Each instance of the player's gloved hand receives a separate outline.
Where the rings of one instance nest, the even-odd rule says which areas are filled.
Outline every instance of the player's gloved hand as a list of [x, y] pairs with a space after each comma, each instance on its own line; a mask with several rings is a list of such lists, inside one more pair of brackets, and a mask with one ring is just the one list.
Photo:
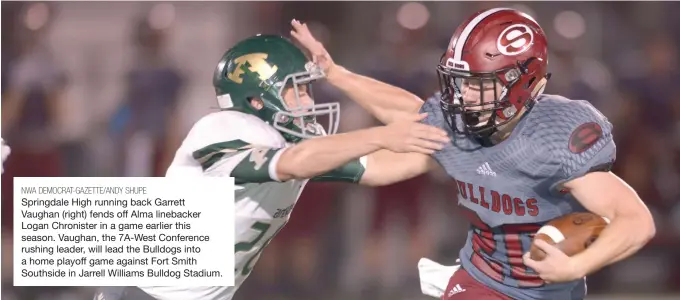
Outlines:
[[546, 253], [546, 257], [542, 261], [537, 261], [530, 258], [530, 253], [528, 252], [523, 256], [524, 264], [537, 272], [542, 279], [549, 283], [567, 282], [579, 279], [585, 276], [580, 270], [572, 258], [568, 256], [556, 247], [542, 240], [535, 240], [535, 245]]
[[406, 119], [401, 121], [395, 122], [381, 128], [382, 131], [380, 136], [381, 146], [386, 149], [396, 152], [415, 152], [427, 154], [431, 154], [443, 148], [450, 140], [446, 131], [437, 127], [418, 122], [425, 118], [428, 114], [424, 113], [415, 116], [410, 119]]
[[330, 77], [335, 64], [330, 55], [322, 43], [315, 39], [309, 30], [306, 24], [300, 22], [300, 21], [294, 19], [290, 22], [293, 28], [290, 35], [303, 47], [308, 51], [314, 63], [329, 77]]

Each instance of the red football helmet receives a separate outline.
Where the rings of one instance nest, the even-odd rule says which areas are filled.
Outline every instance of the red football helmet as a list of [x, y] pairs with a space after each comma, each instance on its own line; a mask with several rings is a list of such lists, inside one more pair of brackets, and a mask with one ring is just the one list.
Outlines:
[[[546, 37], [542, 29], [535, 20], [526, 14], [510, 8], [494, 8], [475, 13], [457, 28], [446, 51], [442, 57], [437, 69], [440, 81], [441, 93], [441, 106], [447, 121], [453, 130], [459, 133], [481, 137], [485, 137], [496, 131], [497, 127], [507, 123], [518, 115], [523, 107], [530, 109], [538, 95], [542, 93], [550, 76], [547, 72], [548, 57]], [[494, 100], [484, 99], [484, 91], [480, 88], [480, 98], [472, 103], [463, 100], [462, 88], [464, 84], [478, 83], [481, 88], [489, 82], [493, 83]], [[479, 118], [484, 114], [488, 115], [488, 120], [483, 125]], [[502, 86], [500, 93], [495, 87]], [[458, 118], [462, 123], [455, 122]]]

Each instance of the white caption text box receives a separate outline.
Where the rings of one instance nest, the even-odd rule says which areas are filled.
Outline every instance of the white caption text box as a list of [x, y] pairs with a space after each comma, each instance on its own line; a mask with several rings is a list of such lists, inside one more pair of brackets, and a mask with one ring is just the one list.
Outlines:
[[51, 178], [14, 178], [14, 286], [234, 286], [234, 178], [222, 177], [171, 178], [167, 177], [57, 177]]

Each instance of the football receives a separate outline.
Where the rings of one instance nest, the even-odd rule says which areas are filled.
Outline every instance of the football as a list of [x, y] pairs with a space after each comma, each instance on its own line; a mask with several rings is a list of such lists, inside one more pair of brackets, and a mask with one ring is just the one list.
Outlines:
[[[605, 218], [589, 212], [581, 212], [577, 213], [572, 213], [550, 221], [539, 229], [534, 237], [534, 240], [540, 239], [554, 245], [567, 255], [572, 256], [581, 252], [587, 248], [596, 240], [603, 229], [608, 225], [609, 221]], [[541, 250], [532, 243], [530, 251], [530, 257], [534, 260], [539, 261], [545, 259], [545, 252]]]

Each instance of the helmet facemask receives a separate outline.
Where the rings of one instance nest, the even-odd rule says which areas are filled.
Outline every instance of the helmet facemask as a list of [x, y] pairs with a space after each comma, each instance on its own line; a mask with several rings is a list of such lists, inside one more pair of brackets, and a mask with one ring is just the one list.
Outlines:
[[[456, 133], [484, 138], [489, 136], [497, 131], [499, 127], [509, 123], [517, 114], [517, 108], [510, 100], [508, 93], [519, 80], [520, 72], [514, 67], [510, 67], [491, 72], [475, 72], [439, 65], [437, 69], [441, 93], [440, 103], [446, 120], [449, 125]], [[463, 101], [463, 84], [479, 87], [478, 90], [468, 88], [468, 93], [479, 93], [479, 100], [473, 103]], [[493, 88], [493, 99], [489, 99], [485, 92]], [[497, 89], [500, 84], [501, 90]]]
[[[317, 137], [329, 134], [335, 134], [339, 126], [339, 103], [335, 102], [333, 103], [315, 104], [313, 101], [311, 104], [303, 103], [300, 96], [301, 86], [306, 86], [309, 97], [313, 100], [312, 87], [312, 82], [326, 77], [323, 71], [313, 63], [310, 62], [305, 65], [306, 71], [290, 74], [285, 77], [277, 86], [278, 90], [278, 96], [284, 109], [277, 111], [274, 115], [273, 127], [282, 132], [295, 137], [304, 139]], [[288, 87], [293, 89], [295, 102], [294, 106], [284, 100], [284, 93]], [[316, 117], [328, 115], [328, 125], [325, 130], [322, 125], [318, 123]]]

